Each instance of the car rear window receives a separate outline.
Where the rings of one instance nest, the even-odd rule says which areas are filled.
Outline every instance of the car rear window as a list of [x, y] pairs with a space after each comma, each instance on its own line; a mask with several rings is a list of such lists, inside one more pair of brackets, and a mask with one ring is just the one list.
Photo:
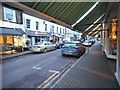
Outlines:
[[69, 45], [76, 46], [80, 46], [84, 44], [81, 43], [69, 43], [64, 45], [71, 46]]
[[76, 44], [65, 44], [65, 46], [76, 46]]
[[38, 42], [33, 45], [40, 45], [44, 42]]

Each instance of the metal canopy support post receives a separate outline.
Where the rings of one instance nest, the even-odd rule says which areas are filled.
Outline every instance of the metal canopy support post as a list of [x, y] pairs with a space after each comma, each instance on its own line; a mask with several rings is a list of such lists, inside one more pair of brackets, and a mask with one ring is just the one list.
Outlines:
[[116, 71], [115, 75], [119, 84], [120, 87], [120, 11], [119, 13], [120, 9], [120, 1], [119, 3], [118, 6], [119, 4], [118, 9], [118, 22], [117, 35], [117, 56], [116, 67]]

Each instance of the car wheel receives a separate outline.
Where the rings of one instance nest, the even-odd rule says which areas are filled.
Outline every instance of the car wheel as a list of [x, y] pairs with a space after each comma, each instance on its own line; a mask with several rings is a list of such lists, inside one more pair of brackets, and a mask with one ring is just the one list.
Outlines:
[[58, 48], [55, 46], [54, 49], [55, 50]]
[[45, 54], [47, 51], [46, 47], [43, 51]]
[[62, 54], [62, 56], [67, 56], [64, 54]]
[[78, 58], [81, 56], [76, 56]]

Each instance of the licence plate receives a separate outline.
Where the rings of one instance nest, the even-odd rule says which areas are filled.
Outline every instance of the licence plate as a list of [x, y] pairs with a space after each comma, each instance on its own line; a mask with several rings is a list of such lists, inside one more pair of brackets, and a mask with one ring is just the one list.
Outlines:
[[72, 54], [72, 52], [67, 52], [64, 54]]
[[32, 47], [35, 48], [37, 47]]

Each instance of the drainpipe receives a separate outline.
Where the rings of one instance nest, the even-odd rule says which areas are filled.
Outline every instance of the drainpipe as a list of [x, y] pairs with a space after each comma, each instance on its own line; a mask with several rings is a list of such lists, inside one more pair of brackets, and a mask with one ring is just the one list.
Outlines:
[[116, 71], [115, 75], [117, 80], [119, 84], [120, 87], [120, 3], [119, 1], [118, 8], [118, 22], [117, 35], [117, 56], [116, 67]]

